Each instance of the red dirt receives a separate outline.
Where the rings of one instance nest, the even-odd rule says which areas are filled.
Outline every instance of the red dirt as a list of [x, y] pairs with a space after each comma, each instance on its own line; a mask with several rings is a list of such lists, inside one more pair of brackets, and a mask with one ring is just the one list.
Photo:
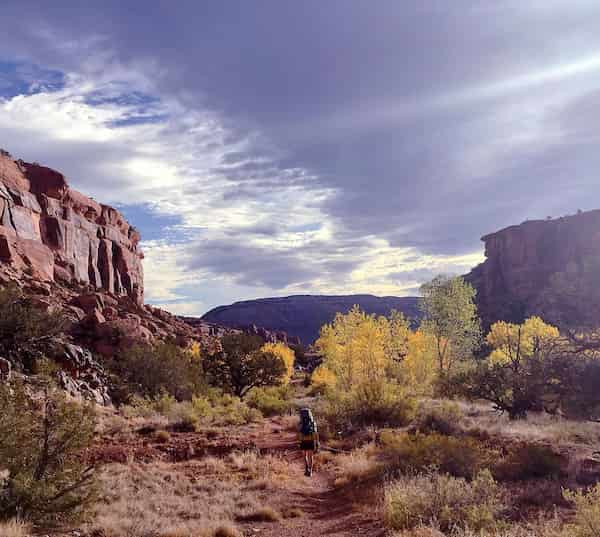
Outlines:
[[318, 454], [315, 460], [315, 471], [310, 478], [304, 476], [304, 467], [302, 453], [298, 450], [294, 432], [286, 431], [275, 421], [266, 421], [263, 429], [256, 432], [255, 446], [263, 453], [284, 453], [292, 461], [290, 485], [285, 491], [278, 491], [278, 497], [273, 499], [273, 506], [284, 512], [292, 508], [300, 509], [304, 514], [296, 518], [284, 518], [281, 522], [269, 523], [250, 523], [242, 526], [248, 535], [254, 534], [265, 537], [315, 537], [330, 536], [334, 537], [351, 536], [379, 537], [386, 534], [375, 506], [371, 506], [370, 513], [364, 505], [362, 509], [355, 503], [358, 495], [370, 492], [347, 489], [337, 489], [333, 487], [333, 477], [325, 469], [320, 467]]

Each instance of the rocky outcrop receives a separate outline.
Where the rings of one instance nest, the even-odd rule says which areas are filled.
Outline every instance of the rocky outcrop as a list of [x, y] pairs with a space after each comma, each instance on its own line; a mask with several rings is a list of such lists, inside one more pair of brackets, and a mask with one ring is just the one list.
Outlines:
[[53, 281], [68, 285], [72, 284], [85, 285], [120, 296], [127, 296], [138, 304], [143, 304], [143, 286], [142, 253], [138, 246], [140, 235], [116, 209], [99, 203], [69, 187], [63, 174], [46, 167], [15, 160], [3, 151], [0, 155], [0, 265], [30, 274], [40, 281]]
[[355, 305], [359, 305], [364, 312], [387, 316], [391, 310], [400, 311], [412, 319], [417, 319], [420, 315], [417, 305], [418, 299], [414, 297], [378, 297], [370, 295], [329, 296], [297, 295], [286, 297], [261, 299], [237, 302], [231, 305], [217, 307], [204, 315], [201, 320], [237, 328], [246, 328], [253, 325], [261, 326], [272, 332], [285, 332], [289, 338], [297, 338], [305, 344], [313, 343], [318, 337], [321, 326], [332, 321], [338, 312], [345, 313]]
[[[600, 209], [558, 219], [530, 221], [484, 236], [486, 260], [467, 275], [466, 279], [477, 289], [478, 306], [484, 323], [487, 327], [496, 320], [519, 322], [530, 315], [541, 315], [551, 321], [560, 319], [568, 323], [571, 312], [554, 310], [551, 315], [547, 315], [549, 302], [559, 310], [567, 308], [566, 300], [554, 300], [560, 291], [554, 286], [560, 275], [568, 275], [569, 284], [576, 284], [581, 275], [585, 274], [591, 260], [598, 260], [600, 256]], [[581, 304], [592, 306], [590, 295], [580, 297]], [[596, 322], [600, 326], [600, 317]]]

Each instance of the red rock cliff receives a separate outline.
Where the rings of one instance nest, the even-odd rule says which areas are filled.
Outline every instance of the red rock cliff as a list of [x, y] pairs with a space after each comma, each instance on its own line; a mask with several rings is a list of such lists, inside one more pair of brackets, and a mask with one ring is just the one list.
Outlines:
[[116, 209], [99, 203], [70, 188], [62, 174], [47, 167], [14, 160], [3, 151], [0, 155], [0, 263], [19, 271], [26, 271], [38, 279], [60, 283], [79, 283], [122, 296], [128, 296], [138, 304], [143, 304], [143, 286], [142, 253], [138, 247], [139, 234]]
[[587, 260], [600, 257], [600, 209], [558, 219], [530, 221], [484, 236], [486, 261], [477, 267], [465, 277], [477, 288], [480, 313], [486, 326], [497, 320], [520, 321], [524, 318], [533, 315], [544, 315], [542, 302], [544, 293], [548, 293], [551, 278], [557, 274], [572, 274], [576, 280]]

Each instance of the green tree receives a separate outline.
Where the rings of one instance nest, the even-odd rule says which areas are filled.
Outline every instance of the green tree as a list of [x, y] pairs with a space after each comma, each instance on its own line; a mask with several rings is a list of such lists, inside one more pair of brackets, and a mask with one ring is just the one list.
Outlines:
[[0, 470], [7, 470], [7, 476], [3, 481], [0, 477], [0, 517], [7, 518], [19, 516], [33, 521], [45, 523], [80, 517], [95, 498], [96, 491], [94, 469], [83, 461], [83, 450], [92, 444], [95, 425], [95, 414], [92, 406], [68, 401], [63, 392], [44, 379], [40, 394], [33, 398], [22, 382], [0, 384]]
[[113, 373], [116, 381], [125, 393], [121, 394], [121, 398], [126, 398], [131, 394], [137, 393], [143, 396], [156, 397], [164, 393], [170, 394], [179, 400], [190, 399], [194, 395], [203, 391], [205, 387], [205, 381], [201, 358], [197, 355], [172, 343], [160, 343], [154, 346], [140, 345], [131, 348], [120, 355], [112, 366]]
[[6, 358], [29, 373], [33, 371], [36, 361], [43, 357], [44, 346], [48, 340], [64, 331], [66, 324], [65, 319], [61, 313], [54, 310], [46, 311], [33, 307], [14, 284], [0, 289], [0, 355]]
[[451, 375], [458, 364], [471, 358], [473, 353], [480, 344], [481, 336], [481, 330], [475, 302], [475, 289], [461, 277], [451, 277], [439, 276], [421, 287], [422, 297], [420, 304], [424, 317], [421, 326], [421, 330], [425, 336], [431, 337], [434, 343], [435, 353], [440, 378], [442, 382]]
[[239, 334], [229, 334], [222, 338], [220, 350], [204, 358], [204, 368], [210, 383], [223, 389], [239, 397], [243, 397], [253, 388], [282, 384], [285, 380], [288, 370], [284, 361], [278, 356], [269, 351], [262, 350], [263, 342], [260, 337], [241, 333]]

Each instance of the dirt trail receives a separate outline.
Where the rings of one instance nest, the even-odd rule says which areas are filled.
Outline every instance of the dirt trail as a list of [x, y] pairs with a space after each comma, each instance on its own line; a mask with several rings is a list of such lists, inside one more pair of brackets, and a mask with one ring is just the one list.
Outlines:
[[262, 537], [319, 537], [326, 536], [339, 537], [354, 536], [377, 537], [385, 535], [379, 518], [373, 513], [368, 513], [354, 505], [348, 494], [333, 488], [333, 476], [319, 464], [319, 455], [315, 460], [315, 471], [312, 477], [305, 477], [302, 454], [297, 447], [297, 441], [294, 433], [283, 429], [276, 421], [266, 421], [265, 426], [256, 437], [255, 444], [262, 453], [282, 453], [291, 463], [290, 484], [284, 493], [272, 500], [283, 509], [298, 508], [304, 514], [296, 518], [286, 518], [274, 523], [252, 523], [245, 526], [246, 533], [250, 535], [255, 534]]

